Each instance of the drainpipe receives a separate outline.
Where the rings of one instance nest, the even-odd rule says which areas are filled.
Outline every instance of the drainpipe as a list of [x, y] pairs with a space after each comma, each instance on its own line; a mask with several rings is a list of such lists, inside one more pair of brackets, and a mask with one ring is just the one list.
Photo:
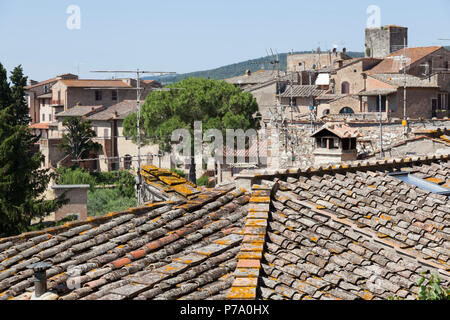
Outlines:
[[47, 281], [46, 270], [50, 268], [52, 264], [45, 262], [38, 262], [27, 267], [28, 269], [32, 269], [34, 272], [34, 281], [35, 293], [34, 293], [36, 297], [39, 297], [46, 293], [47, 289]]

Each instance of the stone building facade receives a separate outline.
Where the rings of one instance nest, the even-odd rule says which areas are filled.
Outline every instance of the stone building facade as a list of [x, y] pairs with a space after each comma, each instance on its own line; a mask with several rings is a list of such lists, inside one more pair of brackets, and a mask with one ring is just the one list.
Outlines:
[[365, 53], [366, 57], [377, 58], [382, 58], [394, 52], [403, 48], [406, 40], [406, 47], [408, 43], [408, 28], [392, 25], [387, 26], [383, 26], [379, 28], [367, 28], [365, 31], [365, 43], [366, 51]]

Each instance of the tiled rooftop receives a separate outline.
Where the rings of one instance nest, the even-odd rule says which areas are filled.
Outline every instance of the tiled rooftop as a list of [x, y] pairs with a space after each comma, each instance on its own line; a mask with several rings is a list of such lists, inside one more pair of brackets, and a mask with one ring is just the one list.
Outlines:
[[77, 105], [65, 111], [59, 112], [61, 113], [56, 114], [56, 117], [60, 118], [61, 117], [77, 117], [88, 116], [92, 114], [94, 114], [103, 110], [105, 110], [105, 107], [101, 105], [95, 106], [89, 106]]
[[[292, 96], [295, 97], [310, 97], [311, 95], [315, 97], [319, 96], [325, 92], [325, 90], [320, 90], [318, 86], [314, 85], [293, 85], [292, 88]], [[291, 88], [290, 86], [286, 86], [286, 88], [284, 92], [280, 94], [279, 93], [279, 97], [291, 98]]]
[[63, 226], [0, 240], [0, 299], [29, 299], [33, 290], [33, 271], [25, 267], [39, 261], [47, 261], [53, 264], [48, 271], [48, 286], [61, 300], [188, 299], [385, 299], [392, 295], [413, 300], [418, 292], [417, 281], [424, 270], [440, 275], [445, 287], [450, 279], [449, 259], [450, 255], [450, 201], [448, 197], [427, 192], [388, 175], [390, 171], [402, 169], [434, 183], [445, 185], [450, 183], [450, 167], [449, 156], [423, 158], [358, 164], [304, 170], [267, 171], [254, 176], [253, 188], [247, 192], [230, 185], [171, 201], [150, 204], [82, 222], [72, 222]]
[[[261, 264], [263, 271], [261, 285], [261, 299], [385, 299], [393, 295], [403, 298], [414, 298], [418, 291], [417, 282], [422, 271], [432, 270], [448, 283], [450, 272], [448, 263], [450, 254], [449, 238], [450, 230], [448, 223], [450, 204], [448, 197], [431, 194], [389, 176], [384, 172], [371, 171], [343, 174], [323, 174], [280, 182], [280, 189], [275, 195], [267, 236], [267, 247]], [[446, 181], [450, 180], [450, 164], [446, 162], [439, 165], [426, 165], [412, 168], [424, 177], [432, 177]]]
[[384, 60], [367, 72], [371, 74], [375, 74], [398, 73], [402, 68], [403, 64], [398, 58], [404, 55], [406, 51], [406, 57], [411, 60], [408, 60], [408, 66], [416, 62], [438, 50], [442, 48], [442, 46], [433, 46], [429, 47], [415, 47], [403, 49], [396, 51], [387, 56]]
[[[129, 115], [137, 111], [137, 100], [125, 100], [121, 102], [93, 114], [88, 117], [89, 120], [98, 120], [105, 121], [113, 119], [125, 119]], [[145, 102], [144, 101], [140, 101], [141, 105]]]

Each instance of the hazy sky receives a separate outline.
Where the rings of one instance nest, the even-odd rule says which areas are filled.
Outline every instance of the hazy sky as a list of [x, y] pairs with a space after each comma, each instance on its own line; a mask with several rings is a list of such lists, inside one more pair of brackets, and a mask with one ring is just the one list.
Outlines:
[[[450, 41], [439, 41], [440, 38], [450, 38], [450, 0], [444, 0], [358, 0], [353, 1], [253, 0], [174, 0], [170, 1], [136, 0], [121, 1], [91, 0], [42, 0], [38, 1], [22, 0], [0, 0], [0, 62], [9, 70], [22, 63], [26, 75], [35, 80], [44, 80], [62, 73], [77, 73], [77, 65], [83, 78], [100, 78], [105, 76], [89, 73], [90, 70], [136, 68], [159, 71], [174, 71], [180, 73], [203, 70], [264, 56], [267, 48], [275, 48], [279, 52], [310, 50], [319, 46], [325, 50], [337, 45], [352, 51], [364, 51], [364, 29], [369, 16], [366, 12], [369, 5], [377, 5], [381, 10], [381, 25], [396, 24], [409, 27], [409, 46], [450, 45]], [[68, 29], [67, 20], [76, 26], [76, 21], [67, 10], [71, 4], [80, 8], [80, 29]]]

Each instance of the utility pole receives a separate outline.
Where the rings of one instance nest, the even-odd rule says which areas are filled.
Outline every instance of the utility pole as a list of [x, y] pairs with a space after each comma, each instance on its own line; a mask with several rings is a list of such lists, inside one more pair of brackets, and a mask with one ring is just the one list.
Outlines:
[[408, 126], [406, 114], [406, 104], [407, 104], [406, 100], [407, 96], [406, 89], [407, 85], [406, 68], [407, 61], [406, 50], [406, 37], [404, 37], [404, 58], [403, 56], [404, 61], [404, 65], [403, 69], [404, 75], [404, 95], [403, 99], [404, 104], [403, 109], [404, 107], [403, 114], [403, 123], [402, 123], [404, 127], [404, 135], [406, 138], [408, 131]]
[[[311, 135], [314, 133], [313, 122], [314, 101], [313, 97], [313, 93], [312, 76], [312, 72], [313, 71], [309, 70], [309, 74], [310, 92], [310, 131]], [[314, 148], [314, 138], [312, 138], [312, 145]]]
[[383, 154], [383, 140], [382, 136], [383, 132], [382, 125], [382, 97], [380, 93], [379, 98], [379, 106], [380, 124], [380, 159], [383, 159], [384, 155]]
[[137, 69], [135, 70], [108, 71], [90, 71], [96, 73], [110, 73], [135, 74], [137, 83], [136, 85], [137, 99], [137, 139], [138, 167], [137, 174], [138, 178], [137, 187], [137, 199], [138, 205], [142, 205], [142, 186], [141, 163], [141, 140], [140, 123], [141, 101], [142, 90], [141, 85], [141, 74], [155, 74], [162, 75], [175, 74], [175, 72], [148, 71], [142, 71]]

